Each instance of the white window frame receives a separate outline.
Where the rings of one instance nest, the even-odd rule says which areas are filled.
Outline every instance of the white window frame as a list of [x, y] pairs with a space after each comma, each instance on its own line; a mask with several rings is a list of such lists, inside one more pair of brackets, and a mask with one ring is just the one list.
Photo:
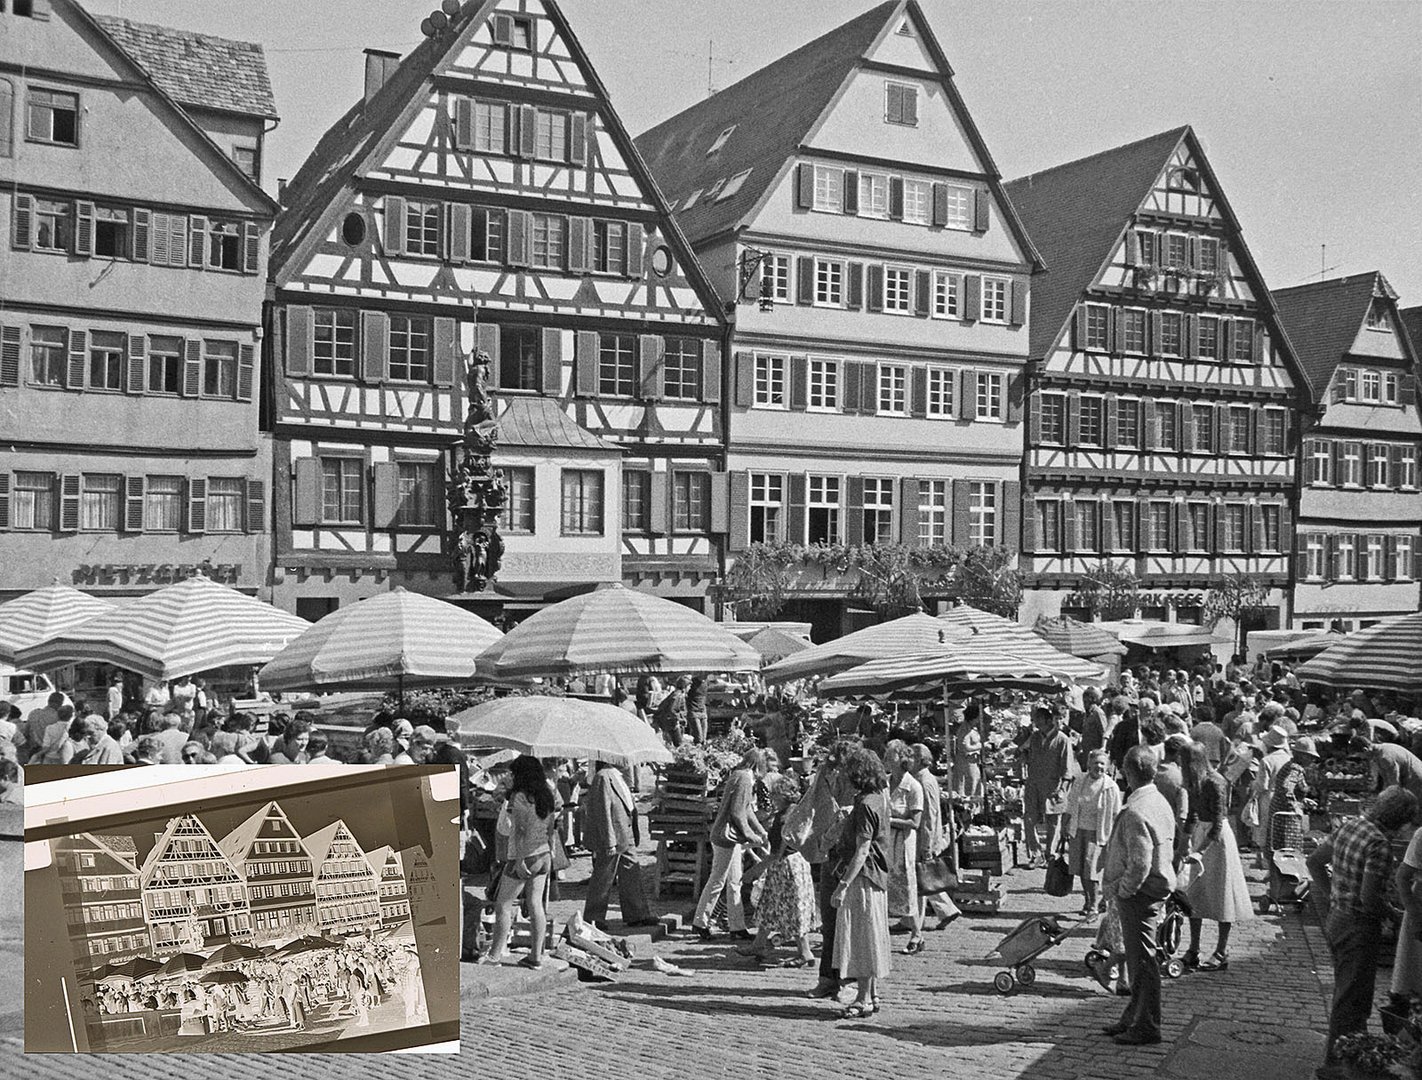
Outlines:
[[961, 320], [962, 315], [962, 274], [944, 270], [935, 270], [933, 277], [933, 294], [931, 308], [931, 317], [939, 319]]
[[1398, 475], [1395, 479], [1398, 488], [1409, 490], [1417, 489], [1418, 464], [1417, 459], [1417, 451], [1414, 444], [1403, 445], [1400, 458]]
[[815, 273], [814, 286], [814, 307], [842, 308], [844, 304], [846, 269], [846, 263], [842, 260], [815, 257], [814, 262]]
[[958, 374], [957, 369], [936, 365], [929, 365], [926, 370], [926, 417], [932, 419], [952, 419], [955, 415], [955, 393]]
[[[895, 490], [897, 486], [897, 480], [891, 477], [880, 477], [867, 476], [863, 478], [864, 490], [862, 505], [863, 523], [863, 534], [862, 539], [864, 544], [893, 543], [896, 518], [895, 511]], [[881, 542], [877, 530], [871, 538], [868, 522], [871, 513], [876, 516], [887, 515], [887, 523], [885, 527], [886, 538]], [[874, 493], [871, 502], [871, 489]]]
[[1011, 278], [984, 276], [982, 282], [980, 321], [985, 324], [1006, 325], [1010, 314]]
[[[1169, 311], [1165, 311], [1157, 313], [1161, 320], [1161, 348], [1163, 357], [1182, 358], [1186, 351], [1186, 339], [1187, 329], [1185, 316], [1181, 312]], [[1173, 352], [1167, 341], [1164, 329], [1164, 321], [1166, 317], [1174, 317], [1179, 331], [1177, 341]]]
[[1386, 550], [1386, 542], [1383, 534], [1367, 534], [1363, 554], [1363, 567], [1364, 575], [1363, 580], [1378, 581], [1383, 579], [1385, 570]]
[[[1154, 553], [1168, 553], [1174, 549], [1174, 539], [1170, 534], [1169, 510], [1171, 505], [1170, 501], [1158, 499], [1147, 501], [1145, 521], [1137, 521], [1137, 529], [1145, 533], [1142, 549]], [[1161, 507], [1166, 507], [1166, 523], [1163, 538], [1158, 536], [1155, 524], [1156, 511]]]
[[[1199, 265], [1196, 269], [1202, 273], [1218, 273], [1220, 262], [1220, 242], [1218, 238], [1212, 237], [1201, 237], [1199, 248]], [[1206, 268], [1207, 259], [1206, 254], [1207, 250], [1213, 253], [1213, 267]]]
[[1207, 322], [1214, 327], [1215, 335], [1211, 353], [1204, 352], [1204, 338], [1203, 333], [1198, 333], [1198, 340], [1197, 359], [1204, 361], [1220, 362], [1220, 331], [1221, 319], [1216, 316], [1201, 315], [1198, 319], [1198, 327], [1202, 330]]
[[[1169, 270], [1183, 270], [1188, 268], [1190, 244], [1190, 234], [1171, 231], [1167, 231], [1164, 235], [1164, 240], [1162, 246], [1162, 268]], [[1177, 239], [1183, 243], [1183, 247], [1180, 259], [1177, 263], [1170, 260], [1170, 245], [1172, 238]]]
[[[1233, 350], [1228, 362], [1247, 363], [1259, 363], [1261, 358], [1257, 353], [1255, 337], [1255, 319], [1235, 319], [1232, 337]], [[1240, 355], [1247, 352], [1247, 356]]]
[[939, 479], [922, 479], [918, 485], [919, 543], [923, 546], [942, 545], [948, 543], [950, 512], [950, 481]]
[[1413, 579], [1414, 567], [1414, 538], [1410, 535], [1397, 535], [1393, 537], [1394, 547], [1394, 555], [1393, 578], [1397, 581], [1409, 581]]
[[1333, 470], [1333, 446], [1331, 442], [1320, 440], [1312, 440], [1312, 452], [1309, 457], [1310, 464], [1309, 473], [1309, 485], [1319, 487], [1332, 486], [1334, 481]]
[[814, 194], [812, 205], [813, 211], [829, 213], [843, 213], [844, 170], [840, 168], [814, 164]]
[[[762, 510], [762, 534], [765, 538], [762, 542], [778, 542], [785, 539], [786, 518], [785, 513], [786, 491], [786, 479], [784, 474], [757, 472], [749, 472], [749, 490], [747, 535], [752, 536], [750, 515], [757, 509]], [[764, 530], [764, 515], [766, 511], [774, 511], [774, 529]]]
[[1398, 373], [1391, 371], [1382, 372], [1382, 385], [1381, 404], [1394, 406], [1399, 404], [1400, 396], [1400, 382]]
[[1000, 372], [978, 371], [976, 375], [975, 383], [976, 405], [976, 420], [994, 423], [1005, 422], [1003, 398], [1005, 387], [1005, 376]]
[[[829, 530], [828, 543], [842, 543], [844, 535], [844, 507], [843, 503], [844, 487], [843, 478], [836, 474], [806, 474], [806, 489], [805, 532], [802, 542], [809, 543], [811, 513], [816, 510], [832, 511], [834, 528]], [[829, 494], [832, 487], [833, 493], [832, 501]]]
[[840, 363], [838, 360], [811, 356], [807, 363], [807, 410], [814, 412], [837, 412], [839, 408], [840, 385], [839, 380]]
[[[1261, 422], [1260, 454], [1282, 454], [1287, 453], [1288, 441], [1288, 411], [1280, 408], [1266, 408], [1262, 411]], [[1265, 445], [1268, 440], [1269, 428], [1277, 421], [1282, 421], [1281, 437], [1278, 449], [1272, 449]]]
[[[1108, 305], [1087, 303], [1085, 307], [1084, 317], [1085, 337], [1082, 347], [1085, 351], [1100, 352], [1107, 352], [1109, 347], [1112, 313], [1112, 308]], [[1099, 341], [1093, 340], [1092, 322], [1092, 313], [1101, 313], [1105, 319]]]
[[[1042, 445], [1059, 446], [1065, 446], [1067, 439], [1067, 394], [1049, 391], [1043, 391], [1038, 398], [1039, 407], [1042, 411], [1040, 419], [1041, 441]], [[1056, 437], [1054, 433], [1049, 432], [1046, 420], [1046, 405], [1049, 398], [1052, 402], [1054, 408], [1060, 406], [1060, 437]]]
[[[1147, 355], [1149, 348], [1149, 332], [1147, 312], [1143, 309], [1135, 308], [1123, 308], [1120, 339], [1117, 343], [1117, 352], [1132, 355]], [[1128, 343], [1128, 323], [1134, 316], [1139, 316], [1142, 324], [1140, 348], [1132, 348]]]
[[[1031, 511], [1035, 517], [1037, 552], [1057, 552], [1061, 550], [1063, 511], [1063, 500], [1052, 498], [1042, 498], [1033, 501]], [[1053, 507], [1055, 516], [1055, 529], [1049, 530], [1044, 527], [1043, 513], [1045, 507]]]
[[913, 314], [913, 294], [914, 272], [912, 268], [894, 265], [884, 266], [882, 304], [883, 312], [897, 314]]
[[[1076, 551], [1094, 553], [1102, 550], [1101, 502], [1095, 499], [1073, 499], [1070, 503], [1076, 530]], [[1088, 525], [1094, 534], [1090, 537], [1086, 536], [1083, 525]]]
[[1380, 404], [1382, 399], [1382, 374], [1380, 370], [1364, 368], [1359, 370], [1357, 382], [1358, 401], [1369, 404]]
[[1324, 542], [1324, 538], [1321, 534], [1311, 533], [1305, 536], [1304, 544], [1305, 562], [1305, 579], [1315, 581], [1324, 580], [1327, 574], [1326, 557], [1326, 546]]
[[1394, 486], [1392, 482], [1390, 448], [1387, 444], [1368, 444], [1367, 453], [1367, 486], [1374, 489], [1389, 489]]
[[946, 229], [957, 231], [972, 231], [974, 224], [974, 216], [976, 189], [967, 186], [948, 184], [946, 188], [947, 192], [947, 216]]
[[768, 297], [776, 303], [792, 303], [790, 272], [791, 258], [788, 254], [778, 253], [767, 253], [762, 262], [762, 297]]
[[969, 481], [968, 520], [970, 543], [979, 546], [1000, 546], [999, 484], [995, 481]]
[[[1107, 445], [1106, 450], [1123, 449], [1129, 452], [1139, 449], [1141, 421], [1139, 399], [1123, 397], [1117, 397], [1115, 411], [1117, 422], [1117, 441], [1115, 445]], [[1131, 417], [1131, 438], [1125, 438], [1121, 431], [1122, 426], [1121, 418], [1127, 415]]]
[[928, 226], [932, 223], [933, 209], [933, 184], [928, 181], [904, 178], [903, 221], [908, 224]]
[[[1106, 403], [1105, 395], [1099, 394], [1082, 394], [1077, 401], [1080, 407], [1079, 418], [1079, 442], [1081, 446], [1093, 448], [1105, 448], [1107, 440]], [[1095, 403], [1095, 407], [1099, 409], [1099, 430], [1096, 437], [1089, 440], [1086, 429], [1086, 411], [1085, 406], [1088, 401]]]
[[766, 409], [787, 410], [789, 406], [788, 395], [788, 357], [781, 354], [755, 353], [753, 383], [753, 407]]
[[1362, 487], [1364, 479], [1363, 443], [1352, 441], [1344, 441], [1342, 455], [1343, 475], [1337, 478], [1338, 486], [1343, 487]]
[[899, 416], [908, 416], [909, 396], [909, 385], [908, 366], [901, 364], [879, 363], [877, 374], [877, 411], [880, 415]]
[[1357, 550], [1352, 534], [1346, 533], [1340, 533], [1335, 535], [1335, 579], [1341, 581], [1348, 581], [1357, 580]]
[[887, 173], [861, 172], [859, 179], [858, 215], [862, 217], [881, 219], [888, 219], [890, 210], [889, 197], [890, 178]]

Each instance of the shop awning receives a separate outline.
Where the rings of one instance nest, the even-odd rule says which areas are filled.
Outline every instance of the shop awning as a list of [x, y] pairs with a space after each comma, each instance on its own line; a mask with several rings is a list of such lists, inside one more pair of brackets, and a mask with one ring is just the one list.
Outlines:
[[1141, 622], [1131, 620], [1127, 621], [1103, 622], [1097, 625], [1117, 636], [1122, 642], [1152, 649], [1167, 649], [1194, 646], [1211, 647], [1215, 639], [1211, 628], [1187, 624]]

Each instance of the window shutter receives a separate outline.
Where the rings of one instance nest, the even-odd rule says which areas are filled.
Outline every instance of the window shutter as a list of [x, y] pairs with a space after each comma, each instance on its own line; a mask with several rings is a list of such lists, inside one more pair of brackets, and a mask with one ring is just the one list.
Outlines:
[[728, 481], [728, 551], [739, 552], [746, 550], [749, 546], [749, 473], [743, 470], [738, 470], [729, 474]]
[[133, 212], [131, 236], [131, 258], [137, 262], [148, 262], [152, 221], [152, 214], [150, 210], [134, 208]]
[[652, 534], [666, 534], [670, 531], [671, 505], [674, 495], [671, 480], [671, 471], [660, 475], [666, 479], [665, 483], [658, 482], [658, 473], [643, 473], [646, 483], [644, 490], [647, 501], [648, 527], [647, 531]]
[[12, 247], [21, 250], [30, 250], [33, 242], [33, 216], [34, 200], [32, 195], [16, 193], [13, 198]]
[[461, 151], [472, 149], [474, 141], [473, 130], [474, 99], [464, 96], [455, 96], [454, 103], [453, 142], [456, 149]]
[[948, 186], [944, 183], [933, 183], [933, 197], [932, 224], [937, 227], [945, 227], [948, 222]]
[[255, 373], [255, 347], [250, 344], [239, 344], [236, 387], [236, 400], [243, 402], [250, 402], [253, 397]]
[[577, 390], [579, 396], [593, 397], [597, 396], [599, 384], [599, 372], [600, 334], [592, 331], [578, 331], [576, 338], [576, 354], [575, 359]]
[[639, 373], [640, 395], [644, 400], [659, 400], [663, 395], [662, 379], [663, 369], [661, 364], [664, 346], [662, 337], [655, 335], [639, 335]]
[[989, 229], [990, 217], [991, 197], [987, 190], [980, 189], [975, 191], [974, 204], [974, 231], [979, 234], [985, 233]]
[[1125, 265], [1129, 267], [1135, 267], [1141, 264], [1139, 240], [1136, 230], [1128, 227], [1125, 237], [1124, 254]]
[[298, 376], [310, 375], [313, 369], [314, 313], [312, 307], [296, 305], [286, 308], [286, 345], [285, 368], [287, 374]]
[[729, 498], [729, 475], [724, 472], [711, 472], [709, 479], [709, 532], [716, 535], [726, 535], [729, 530], [730, 515]]
[[721, 360], [721, 347], [718, 341], [707, 339], [702, 344], [701, 383], [702, 402], [708, 404], [719, 404], [721, 400], [722, 381]]
[[644, 255], [646, 243], [646, 234], [642, 226], [636, 222], [628, 222], [627, 227], [627, 248], [626, 271], [627, 277], [633, 280], [641, 280], [644, 275]]
[[468, 204], [453, 202], [447, 205], [447, 225], [445, 235], [448, 260], [456, 265], [468, 262], [470, 256], [471, 208]]
[[525, 267], [529, 265], [528, 245], [531, 215], [527, 211], [509, 210], [507, 216], [506, 261], [512, 267]]
[[0, 388], [12, 388], [19, 386], [19, 379], [22, 333], [21, 326], [5, 326], [0, 328]]
[[575, 273], [582, 273], [590, 270], [589, 251], [589, 239], [593, 232], [591, 219], [582, 217], [570, 217], [569, 222], [568, 245], [568, 271]]
[[803, 544], [806, 538], [806, 495], [807, 481], [805, 473], [791, 473], [788, 478], [787, 489], [788, 493], [786, 512], [786, 538], [790, 543]]
[[855, 362], [840, 363], [841, 387], [841, 403], [844, 413], [855, 414], [863, 411], [862, 402], [862, 396], [863, 386], [860, 375], [861, 364]]
[[847, 268], [846, 307], [850, 310], [862, 310], [864, 306], [864, 264], [857, 262], [848, 262]]
[[60, 500], [59, 531], [69, 533], [78, 532], [80, 519], [80, 504], [81, 478], [80, 474], [64, 474], [59, 476]]
[[505, 145], [507, 154], [514, 157], [520, 156], [521, 135], [520, 131], [521, 111], [517, 105], [509, 105], [504, 109], [505, 117]]
[[790, 382], [789, 405], [792, 410], [803, 411], [807, 408], [807, 384], [808, 358], [804, 356], [790, 356]]
[[374, 463], [372, 470], [372, 526], [377, 529], [388, 529], [394, 526], [400, 503], [398, 487], [398, 465], [388, 462]]
[[1115, 450], [1119, 441], [1119, 423], [1117, 411], [1118, 403], [1116, 396], [1112, 394], [1107, 394], [1104, 399], [1103, 410], [1103, 422], [1105, 446], [1106, 450]]
[[1122, 550], [1123, 546], [1117, 533], [1114, 503], [1103, 498], [1099, 506], [1101, 548], [1103, 552], [1114, 552]]
[[573, 113], [570, 118], [569, 125], [569, 162], [578, 165], [586, 164], [588, 157], [588, 140], [589, 118], [587, 114], [581, 113]]
[[1226, 318], [1221, 318], [1219, 336], [1219, 359], [1223, 362], [1233, 362], [1234, 348], [1235, 326], [1233, 320]]
[[322, 485], [321, 464], [319, 458], [301, 458], [294, 461], [295, 491], [293, 500], [292, 523], [296, 526], [312, 526], [320, 523], [322, 500]]
[[1073, 448], [1077, 447], [1080, 441], [1080, 423], [1081, 409], [1080, 404], [1081, 394], [1077, 391], [1071, 391], [1066, 397], [1065, 405], [1066, 415], [1065, 419], [1066, 435], [1066, 446]]
[[127, 336], [127, 366], [125, 384], [125, 391], [129, 394], [143, 394], [145, 386], [146, 366], [146, 338], [140, 334]]
[[519, 156], [532, 159], [536, 153], [537, 118], [538, 112], [537, 108], [531, 105], [525, 105], [520, 108], [519, 139]]
[[0, 472], [0, 530], [6, 530], [10, 528], [10, 505], [11, 477], [8, 472]]
[[554, 328], [544, 328], [541, 337], [541, 393], [554, 397], [561, 397], [563, 392], [562, 381], [563, 366], [562, 345], [562, 332]]
[[1022, 487], [1019, 481], [1004, 481], [999, 486], [999, 503], [1001, 510], [998, 523], [999, 529], [996, 546], [1011, 550], [1025, 550], [1026, 546], [1022, 535]]
[[1055, 550], [1056, 546], [1054, 538], [1044, 545], [1039, 542], [1039, 524], [1041, 513], [1040, 508], [1041, 502], [1035, 500], [1024, 505], [1021, 521], [1021, 553], [1026, 554], [1035, 553], [1041, 546], [1045, 550]]
[[930, 314], [931, 294], [932, 290], [931, 279], [931, 273], [927, 270], [917, 270], [915, 274], [914, 298], [915, 308], [915, 314], [919, 317], [926, 317]]
[[1029, 421], [1028, 448], [1042, 444], [1042, 396], [1040, 391], [1034, 391], [1031, 396]]
[[977, 416], [976, 372], [970, 369], [962, 369], [960, 373], [960, 384], [955, 413], [959, 420], [975, 420]]
[[245, 222], [243, 226], [243, 257], [242, 272], [248, 274], [255, 274], [259, 272], [260, 252], [260, 226], [254, 222]]
[[189, 215], [188, 253], [188, 264], [190, 268], [199, 269], [204, 269], [208, 265], [207, 250], [209, 222], [205, 216], [197, 215]]
[[796, 258], [797, 278], [796, 303], [803, 305], [809, 305], [814, 303], [814, 259], [806, 256], [801, 256]]
[[512, 18], [509, 14], [495, 13], [492, 19], [492, 35], [494, 43], [501, 46], [510, 46], [512, 42]]
[[796, 198], [796, 208], [804, 210], [813, 209], [815, 184], [814, 177], [814, 165], [807, 163], [800, 163], [797, 167]]
[[735, 372], [734, 403], [737, 407], [751, 408], [754, 398], [754, 375], [755, 357], [752, 351], [740, 351], [735, 354]]
[[1149, 451], [1157, 448], [1159, 441], [1159, 433], [1155, 401], [1143, 398], [1140, 402], [1140, 419], [1139, 426], [1142, 451]]
[[1403, 406], [1414, 406], [1417, 400], [1416, 385], [1416, 377], [1411, 374], [1403, 374], [1399, 381], [1399, 404]]
[[1392, 535], [1385, 535], [1383, 543], [1383, 567], [1382, 580], [1386, 582], [1395, 581], [1396, 537]]
[[267, 532], [265, 486], [264, 480], [249, 478], [246, 482], [246, 500], [245, 531], [250, 534], [261, 534]]
[[860, 364], [859, 376], [861, 381], [860, 408], [861, 413], [868, 415], [878, 414], [878, 367], [876, 363], [869, 362]]
[[867, 270], [866, 306], [869, 312], [881, 312], [883, 308], [883, 297], [885, 274], [885, 267], [880, 264], [869, 264]]
[[186, 532], [194, 534], [205, 533], [206, 523], [206, 510], [207, 482], [206, 478], [190, 478], [187, 482], [188, 495], [187, 504], [187, 519]]
[[892, 220], [901, 221], [904, 216], [904, 204], [905, 200], [904, 181], [903, 177], [891, 177], [889, 181], [889, 215]]
[[1176, 429], [1177, 441], [1176, 449], [1184, 454], [1196, 450], [1202, 453], [1211, 453], [1213, 448], [1208, 446], [1199, 447], [1195, 446], [1194, 415], [1194, 406], [1188, 402], [1179, 402], [1178, 407], [1178, 412]]
[[907, 546], [920, 547], [920, 524], [921, 518], [920, 495], [920, 481], [915, 477], [902, 477], [899, 482], [898, 510], [899, 514], [899, 542]]
[[913, 417], [922, 418], [927, 416], [927, 391], [928, 373], [926, 367], [916, 366], [911, 371], [910, 412]]
[[200, 396], [202, 383], [202, 342], [198, 339], [187, 339], [184, 344], [183, 378], [181, 391], [183, 397], [194, 398]]
[[159, 214], [154, 217], [153, 222], [152, 241], [149, 254], [149, 262], [153, 265], [170, 265], [172, 261], [170, 257], [170, 247], [172, 236], [171, 222], [178, 219], [175, 215]]
[[83, 389], [85, 385], [85, 378], [87, 362], [87, 331], [74, 330], [69, 332], [69, 347], [65, 381], [66, 389]]
[[969, 501], [970, 491], [968, 482], [963, 480], [953, 480], [952, 485], [951, 512], [951, 544], [958, 546], [968, 546], [970, 529]]
[[1157, 358], [1163, 354], [1163, 323], [1162, 312], [1150, 312], [1148, 316], [1150, 324], [1150, 355]]
[[1199, 315], [1191, 313], [1185, 316], [1185, 355], [1187, 359], [1197, 359], [1199, 355]]
[[981, 306], [982, 278], [978, 275], [964, 275], [963, 282], [963, 319], [967, 322], [976, 322], [981, 316]]
[[1024, 326], [1026, 319], [1026, 314], [1028, 287], [1025, 281], [1012, 281], [1009, 286], [1011, 295], [1009, 324], [1015, 327]]
[[[1294, 553], [1296, 580], [1305, 581], [1309, 575], [1309, 562], [1306, 544], [1307, 540], [1307, 535], [1296, 536], [1296, 547], [1292, 549]], [[1285, 551], [1291, 550], [1286, 540], [1281, 539], [1281, 545]]]
[[141, 475], [135, 476], [130, 475], [124, 478], [124, 495], [123, 532], [136, 533], [143, 531], [145, 491], [145, 477]]
[[403, 198], [396, 196], [386, 196], [384, 200], [384, 230], [382, 239], [385, 252], [390, 255], [404, 255], [406, 234], [406, 203]]
[[856, 215], [859, 211], [859, 173], [855, 170], [846, 170], [843, 175], [843, 193], [842, 202], [843, 212], [847, 215]]
[[[1400, 487], [1403, 447], [1399, 445], [1393, 445], [1388, 448], [1389, 464], [1389, 488], [1396, 489]], [[3, 385], [3, 378], [0, 378], [0, 385]]]
[[1087, 347], [1087, 334], [1086, 305], [1078, 304], [1074, 310], [1073, 319], [1073, 346], [1078, 351], [1084, 351]]
[[92, 201], [78, 200], [75, 204], [75, 227], [73, 241], [74, 254], [81, 256], [92, 256], [94, 251], [95, 205]]
[[1345, 446], [1344, 442], [1336, 440], [1332, 442], [1332, 486], [1341, 487], [1345, 484], [1344, 470], [1345, 466]]
[[1022, 419], [1026, 384], [1026, 372], [1019, 371], [1009, 376], [1005, 381], [1005, 393], [1006, 401], [1003, 413], [1006, 423], [1020, 423]]
[[455, 381], [457, 341], [457, 326], [454, 318], [438, 317], [433, 320], [433, 379], [435, 386], [443, 388], [453, 388]]
[[475, 340], [476, 350], [484, 353], [490, 359], [490, 378], [494, 386], [500, 386], [502, 377], [501, 352], [501, 328], [496, 323], [477, 323], [475, 330]]
[[389, 316], [383, 312], [363, 311], [361, 315], [361, 372], [363, 379], [369, 382], [383, 382], [388, 376], [390, 325]]
[[864, 544], [863, 518], [864, 479], [859, 476], [849, 476], [846, 485], [845, 532], [845, 541], [848, 546], [858, 546]]

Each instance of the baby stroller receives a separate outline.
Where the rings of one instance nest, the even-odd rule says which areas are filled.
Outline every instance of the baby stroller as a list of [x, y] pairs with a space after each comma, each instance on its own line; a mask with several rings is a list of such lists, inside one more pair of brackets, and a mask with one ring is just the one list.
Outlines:
[[1012, 970], [999, 971], [993, 978], [994, 989], [1001, 994], [1009, 994], [1017, 984], [1027, 988], [1035, 983], [1036, 971], [1031, 961], [1061, 943], [1070, 931], [1061, 927], [1055, 916], [1034, 916], [1024, 920], [1012, 931], [988, 954], [988, 958], [997, 957]]
[[[1191, 908], [1183, 890], [1175, 890], [1165, 900], [1159, 925], [1156, 932], [1157, 958], [1162, 974], [1171, 979], [1177, 979], [1184, 975], [1185, 969], [1183, 960], [1175, 955], [1179, 947], [1185, 924], [1192, 914]], [[1098, 947], [1094, 947], [1085, 955], [1084, 962], [1087, 972], [1099, 980], [1102, 976], [1098, 974], [1101, 964], [1110, 962], [1112, 955]], [[1118, 955], [1124, 952], [1124, 945], [1118, 941], [1111, 947]]]

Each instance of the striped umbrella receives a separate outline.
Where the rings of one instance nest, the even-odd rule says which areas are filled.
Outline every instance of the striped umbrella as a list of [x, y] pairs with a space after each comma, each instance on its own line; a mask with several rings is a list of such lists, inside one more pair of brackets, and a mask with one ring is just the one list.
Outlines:
[[1066, 616], [1054, 619], [1046, 617], [1039, 618], [1032, 630], [1035, 634], [1054, 648], [1071, 656], [1082, 658], [1113, 655], [1120, 656], [1127, 654], [1127, 647], [1110, 632], [1092, 624], [1084, 623]]
[[502, 746], [541, 758], [554, 757], [603, 760], [619, 765], [672, 762], [673, 756], [656, 732], [634, 715], [616, 706], [574, 698], [559, 698], [534, 695], [496, 699], [460, 712], [447, 720], [448, 728], [465, 744], [476, 746]]
[[534, 614], [477, 657], [479, 674], [494, 678], [543, 677], [630, 672], [713, 673], [760, 670], [761, 655], [711, 619], [676, 602], [612, 584], [552, 605]]
[[877, 697], [895, 695], [935, 694], [946, 690], [1059, 689], [1073, 682], [1070, 674], [1035, 661], [974, 645], [966, 645], [949, 652], [912, 657], [883, 659], [869, 662], [823, 680], [816, 688], [823, 697]]
[[0, 606], [0, 662], [13, 663], [17, 652], [58, 635], [90, 619], [113, 609], [112, 603], [60, 584], [57, 577], [51, 585], [28, 593]]
[[775, 627], [767, 627], [748, 638], [747, 643], [759, 653], [768, 664], [813, 648], [812, 643], [802, 637], [794, 635]]
[[840, 672], [871, 660], [943, 651], [971, 635], [971, 630], [954, 630], [935, 617], [919, 612], [866, 628], [800, 652], [768, 666], [763, 673], [764, 680], [773, 683]]
[[1027, 660], [1035, 661], [1052, 670], [1066, 673], [1077, 683], [1101, 685], [1105, 682], [1105, 673], [1101, 665], [1069, 655], [1042, 640], [1031, 629], [1012, 620], [960, 603], [937, 616], [939, 621], [974, 635], [972, 639], [974, 645], [1003, 652]]
[[1267, 649], [1264, 654], [1271, 659], [1281, 659], [1302, 660], [1314, 657], [1328, 648], [1343, 641], [1345, 636], [1340, 632], [1331, 630], [1310, 634]]
[[157, 681], [231, 665], [245, 666], [263, 664], [311, 625], [304, 620], [198, 574], [139, 598], [17, 653], [15, 663], [36, 670], [51, 670], [74, 662], [106, 662]]
[[205, 958], [200, 954], [185, 952], [180, 952], [175, 954], [163, 963], [157, 974], [163, 977], [187, 974], [196, 971], [202, 970], [206, 962]]
[[474, 657], [504, 635], [484, 619], [442, 600], [398, 588], [334, 611], [310, 627], [263, 667], [258, 677], [263, 690], [319, 692], [371, 688], [398, 688], [467, 682], [474, 678]]
[[1422, 612], [1381, 621], [1370, 627], [1352, 632], [1297, 668], [1294, 673], [1301, 680], [1345, 689], [1394, 690], [1409, 694], [1422, 694]]

